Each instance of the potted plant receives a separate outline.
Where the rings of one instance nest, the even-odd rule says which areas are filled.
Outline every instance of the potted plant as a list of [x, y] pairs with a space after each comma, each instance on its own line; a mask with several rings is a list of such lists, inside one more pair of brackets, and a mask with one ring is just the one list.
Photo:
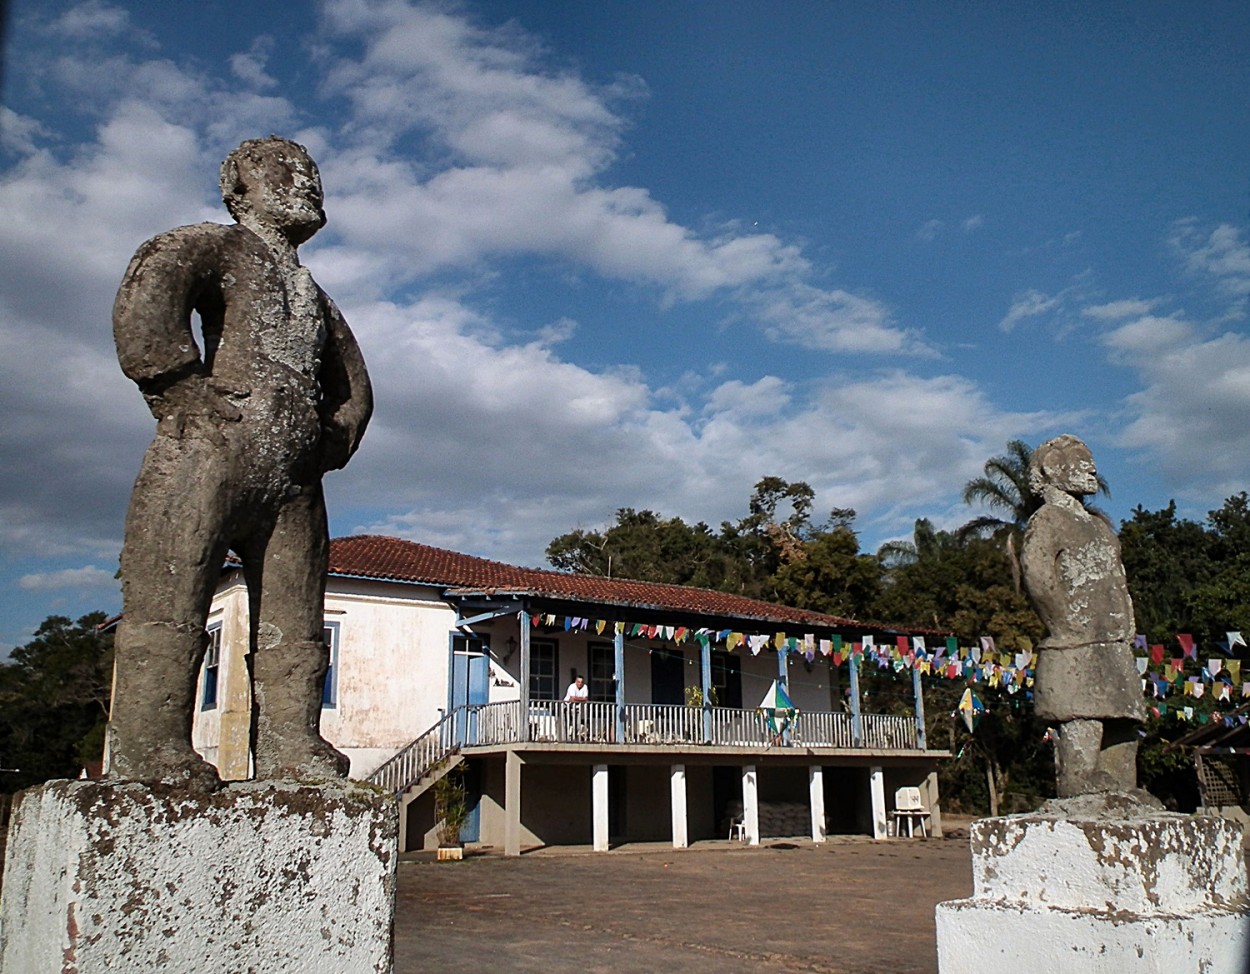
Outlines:
[[460, 832], [468, 816], [468, 810], [462, 766], [457, 766], [449, 771], [434, 784], [436, 831], [439, 840], [438, 861], [463, 859], [463, 848], [460, 838]]

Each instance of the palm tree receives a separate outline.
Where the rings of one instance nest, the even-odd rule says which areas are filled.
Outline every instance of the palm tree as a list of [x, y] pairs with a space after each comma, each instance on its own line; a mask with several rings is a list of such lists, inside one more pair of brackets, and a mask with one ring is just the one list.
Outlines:
[[897, 540], [886, 542], [878, 549], [877, 558], [887, 569], [899, 567], [918, 562], [925, 562], [936, 559], [951, 549], [959, 547], [962, 541], [945, 531], [936, 531], [927, 518], [919, 518], [914, 523], [913, 540]]
[[[1002, 542], [1008, 556], [1016, 591], [1020, 593], [1021, 587], [1018, 554], [1019, 542], [1029, 519], [1042, 505], [1042, 500], [1029, 489], [1028, 471], [1033, 449], [1022, 440], [1010, 440], [1007, 445], [1007, 455], [991, 457], [984, 465], [984, 475], [965, 483], [962, 496], [965, 504], [981, 504], [1004, 515], [983, 514], [959, 527], [957, 534], [960, 538], [975, 536], [996, 538]], [[1102, 476], [1098, 475], [1098, 493], [1109, 496], [1109, 488]]]

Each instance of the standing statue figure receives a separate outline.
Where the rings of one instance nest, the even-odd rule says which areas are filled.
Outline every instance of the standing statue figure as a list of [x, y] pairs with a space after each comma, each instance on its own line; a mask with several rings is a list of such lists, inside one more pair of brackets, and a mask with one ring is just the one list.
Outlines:
[[1097, 472], [1088, 447], [1076, 436], [1064, 435], [1047, 441], [1034, 451], [1029, 468], [1029, 486], [1045, 503], [1028, 521], [1022, 549], [1023, 576], [1028, 595], [1048, 633], [1040, 644], [1035, 683], [1035, 711], [1044, 720], [1060, 722], [1056, 744], [1057, 790], [1060, 798], [1108, 792], [1127, 792], [1135, 789], [1138, 727], [1145, 717], [1140, 681], [1130, 646], [1136, 625], [1117, 538], [1104, 518], [1083, 506], [1081, 498], [1098, 491]]
[[[143, 244], [133, 258], [117, 293], [113, 314], [114, 335], [121, 368], [139, 387], [158, 425], [132, 492], [121, 559], [124, 616], [117, 633], [110, 748], [111, 776], [212, 789], [220, 784], [216, 770], [192, 749], [190, 737], [196, 682], [207, 644], [205, 621], [229, 549], [242, 560], [249, 599], [253, 758], [257, 778], [328, 778], [345, 776], [349, 761], [319, 734], [322, 689], [329, 662], [323, 635], [323, 604], [329, 545], [321, 475], [345, 465], [356, 449], [372, 412], [372, 393], [361, 352], [341, 313], [298, 260], [297, 248], [326, 224], [319, 171], [303, 146], [272, 136], [243, 142], [222, 164], [221, 191], [235, 225], [206, 223], [174, 229]], [[191, 311], [199, 313], [202, 351], [191, 328]]]

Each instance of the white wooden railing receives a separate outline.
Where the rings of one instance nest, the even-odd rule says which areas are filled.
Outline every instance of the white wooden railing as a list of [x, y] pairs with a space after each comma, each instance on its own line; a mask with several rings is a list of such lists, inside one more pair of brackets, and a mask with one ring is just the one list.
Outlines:
[[468, 746], [501, 745], [525, 742], [571, 744], [616, 743], [663, 746], [699, 744], [739, 747], [827, 747], [843, 749], [918, 750], [917, 730], [914, 717], [868, 714], [859, 717], [860, 733], [857, 743], [853, 716], [845, 712], [803, 711], [782, 737], [775, 734], [757, 711], [719, 707], [708, 708], [710, 735], [705, 735], [704, 709], [679, 705], [627, 704], [619, 710], [614, 703], [596, 702], [531, 701], [528, 719], [523, 719], [520, 701], [458, 707], [367, 777], [369, 781], [397, 794], [406, 791], [436, 768], [440, 761]]

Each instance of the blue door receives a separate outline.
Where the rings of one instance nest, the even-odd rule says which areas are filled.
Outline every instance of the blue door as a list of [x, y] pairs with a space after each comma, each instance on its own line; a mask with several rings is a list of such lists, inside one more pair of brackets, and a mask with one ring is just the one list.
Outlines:
[[[478, 730], [477, 707], [489, 703], [489, 660], [485, 641], [454, 633], [451, 636], [451, 647], [449, 702], [450, 712], [455, 713], [453, 732], [455, 744], [468, 745], [476, 743]], [[461, 840], [467, 842], [478, 841], [480, 829], [480, 784], [471, 769], [466, 768], [464, 780], [469, 813], [461, 832]]]

